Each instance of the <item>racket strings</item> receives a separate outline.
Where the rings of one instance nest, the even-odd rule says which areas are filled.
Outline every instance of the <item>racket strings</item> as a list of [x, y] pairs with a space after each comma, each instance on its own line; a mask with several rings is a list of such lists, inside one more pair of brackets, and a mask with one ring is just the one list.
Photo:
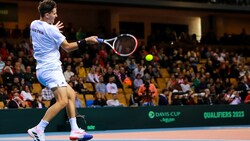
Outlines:
[[135, 39], [129, 36], [121, 36], [120, 38], [119, 36], [115, 42], [114, 47], [117, 52], [121, 54], [128, 54], [132, 53], [135, 49], [136, 47], [136, 43]]

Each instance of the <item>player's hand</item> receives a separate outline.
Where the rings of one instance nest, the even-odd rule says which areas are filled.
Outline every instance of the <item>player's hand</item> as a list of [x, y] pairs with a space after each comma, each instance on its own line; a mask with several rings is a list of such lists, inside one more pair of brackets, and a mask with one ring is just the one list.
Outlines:
[[54, 25], [60, 30], [58, 31], [62, 32], [62, 30], [61, 30], [64, 26], [62, 22], [60, 21], [59, 21]]
[[87, 44], [94, 44], [98, 43], [97, 38], [99, 37], [95, 36], [92, 36], [85, 38]]

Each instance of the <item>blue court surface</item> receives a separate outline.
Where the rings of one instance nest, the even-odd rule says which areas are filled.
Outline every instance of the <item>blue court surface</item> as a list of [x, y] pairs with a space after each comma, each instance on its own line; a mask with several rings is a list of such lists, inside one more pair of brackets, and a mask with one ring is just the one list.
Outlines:
[[[144, 129], [136, 130], [138, 129], [130, 130], [117, 130], [101, 131], [97, 131], [87, 132], [94, 135], [94, 138], [90, 141], [250, 141], [250, 126], [227, 126], [225, 127], [203, 127], [181, 128], [172, 128], [150, 129]], [[21, 134], [4, 134], [0, 135], [0, 141], [33, 141], [25, 132]], [[50, 132], [46, 134], [46, 141], [69, 141], [68, 137], [70, 132]]]

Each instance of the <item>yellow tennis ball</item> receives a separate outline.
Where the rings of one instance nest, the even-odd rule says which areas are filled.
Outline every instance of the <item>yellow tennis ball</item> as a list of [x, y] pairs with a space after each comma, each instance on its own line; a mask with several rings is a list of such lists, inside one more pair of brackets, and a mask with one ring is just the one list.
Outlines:
[[153, 55], [149, 54], [147, 55], [146, 55], [145, 59], [148, 61], [152, 61], [153, 59]]

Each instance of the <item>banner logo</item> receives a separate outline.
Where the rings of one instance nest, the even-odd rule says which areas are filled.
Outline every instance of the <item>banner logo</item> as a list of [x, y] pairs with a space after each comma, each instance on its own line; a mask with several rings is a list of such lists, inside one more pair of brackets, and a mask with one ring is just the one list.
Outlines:
[[159, 112], [149, 111], [148, 113], [148, 117], [151, 119], [159, 119], [160, 122], [168, 123], [176, 121], [176, 118], [180, 116], [181, 114], [182, 113], [178, 111], [168, 112]]

